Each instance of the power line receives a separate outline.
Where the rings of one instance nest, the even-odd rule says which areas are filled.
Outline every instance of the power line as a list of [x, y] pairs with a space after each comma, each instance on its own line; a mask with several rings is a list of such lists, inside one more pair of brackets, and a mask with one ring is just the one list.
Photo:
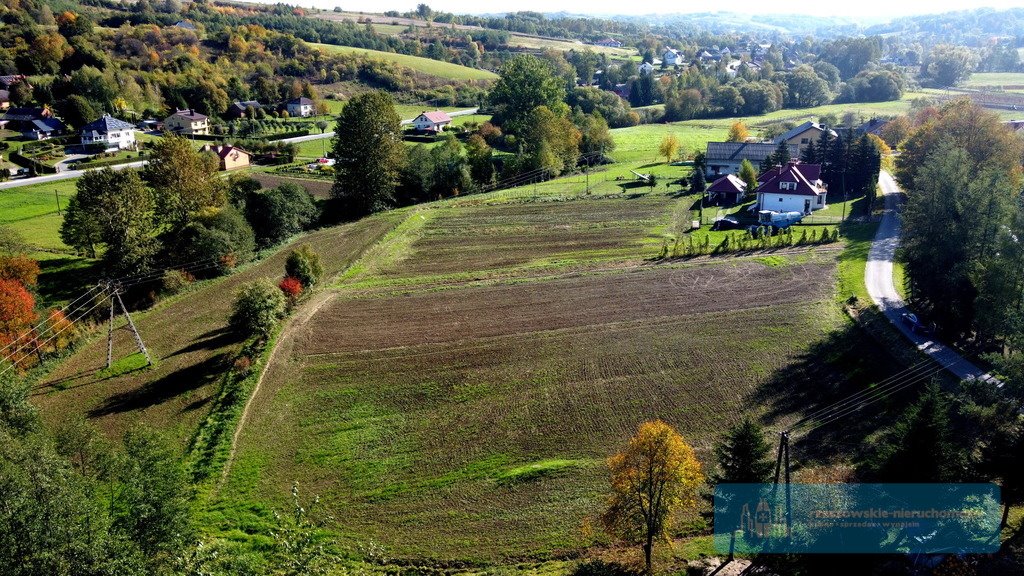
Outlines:
[[[74, 327], [74, 321], [71, 321], [66, 325], [43, 342], [38, 343], [34, 348], [25, 354], [27, 356], [35, 353], [48, 343], [56, 338], [62, 333], [69, 329]], [[103, 304], [104, 300], [97, 300], [92, 306], [78, 318], [80, 319], [88, 315], [93, 310]], [[12, 369], [18, 364], [14, 363], [10, 363], [6, 368], [0, 369], [0, 376]]]
[[62, 308], [54, 311], [37, 325], [23, 333], [6, 345], [0, 348], [0, 355], [12, 350], [14, 351], [0, 362], [4, 362], [17, 353], [22, 347], [30, 344], [31, 340], [17, 346], [15, 345], [24, 338], [35, 335], [36, 338], [41, 337], [48, 330], [52, 330], [52, 325], [48, 327], [45, 330], [41, 328], [48, 322], [55, 319], [58, 314], [64, 314], [65, 318], [72, 315], [85, 306], [88, 302], [83, 303], [70, 313], [66, 313], [69, 309], [80, 301], [88, 297], [101, 288], [98, 284]]

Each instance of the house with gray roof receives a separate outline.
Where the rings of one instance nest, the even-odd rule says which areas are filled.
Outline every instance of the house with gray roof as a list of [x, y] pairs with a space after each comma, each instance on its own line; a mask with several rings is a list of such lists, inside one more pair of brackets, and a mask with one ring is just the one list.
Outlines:
[[135, 133], [136, 127], [132, 124], [105, 114], [100, 118], [87, 124], [81, 128], [81, 145], [104, 145], [106, 150], [119, 149], [134, 149], [136, 145]]
[[[775, 152], [777, 145], [770, 143], [723, 142], [709, 142], [707, 146], [706, 159], [706, 174], [708, 178], [717, 178], [724, 175], [738, 173], [742, 160], [747, 160], [756, 167]], [[790, 145], [789, 148], [791, 157], [799, 157], [796, 145]]]
[[811, 121], [807, 121], [777, 137], [772, 142], [777, 145], [782, 142], [797, 146], [799, 152], [792, 157], [799, 157], [802, 152], [809, 146], [817, 142], [823, 132], [827, 131], [832, 138], [837, 137], [837, 133], [832, 129], [824, 125], [816, 123]]

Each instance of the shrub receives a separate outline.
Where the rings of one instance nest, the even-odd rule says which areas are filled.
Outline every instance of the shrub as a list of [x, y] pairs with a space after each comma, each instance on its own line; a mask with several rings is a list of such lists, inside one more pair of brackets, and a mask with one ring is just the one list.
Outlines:
[[304, 188], [293, 184], [286, 184], [272, 189], [254, 191], [247, 196], [245, 204], [246, 210], [246, 218], [254, 230], [257, 242], [260, 247], [272, 246], [305, 229], [315, 222], [318, 216], [318, 212], [311, 196]]
[[194, 281], [194, 277], [190, 274], [182, 270], [169, 270], [162, 275], [161, 284], [161, 292], [170, 295], [176, 294], [184, 290]]
[[320, 279], [323, 274], [323, 269], [319, 255], [315, 252], [309, 244], [303, 244], [290, 253], [286, 261], [285, 267], [286, 275], [295, 278], [301, 282], [302, 286], [312, 286]]
[[289, 305], [294, 305], [303, 291], [303, 283], [298, 279], [289, 275], [280, 281], [278, 287], [288, 300]]
[[229, 321], [230, 327], [245, 337], [258, 337], [265, 338], [272, 332], [279, 320], [285, 316], [286, 302], [284, 294], [268, 280], [258, 280], [243, 285], [236, 296]]
[[0, 279], [11, 280], [17, 281], [28, 287], [35, 286], [40, 272], [39, 263], [29, 257], [20, 256], [0, 257]]

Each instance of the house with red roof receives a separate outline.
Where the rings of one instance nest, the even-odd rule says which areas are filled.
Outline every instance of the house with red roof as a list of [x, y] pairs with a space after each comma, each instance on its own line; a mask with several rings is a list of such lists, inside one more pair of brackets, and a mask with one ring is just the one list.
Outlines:
[[221, 145], [205, 145], [201, 150], [213, 153], [218, 157], [220, 170], [231, 170], [250, 166], [251, 155], [242, 149], [229, 144]]
[[747, 190], [747, 186], [745, 182], [737, 176], [733, 174], [728, 174], [714, 181], [706, 190], [708, 203], [719, 203], [728, 205], [740, 203]]
[[761, 174], [758, 179], [759, 185], [757, 189], [757, 211], [766, 210], [777, 212], [799, 212], [807, 214], [826, 207], [827, 189], [820, 179], [821, 166], [816, 164], [804, 164], [796, 160], [792, 160], [784, 166], [777, 166]]
[[446, 112], [439, 111], [427, 112], [425, 111], [415, 118], [412, 123], [415, 130], [425, 132], [439, 133], [452, 123], [452, 119]]

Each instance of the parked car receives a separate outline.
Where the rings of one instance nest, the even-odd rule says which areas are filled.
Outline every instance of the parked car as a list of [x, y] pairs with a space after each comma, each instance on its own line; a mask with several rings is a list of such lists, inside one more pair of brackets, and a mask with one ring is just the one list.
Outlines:
[[906, 327], [913, 333], [923, 335], [927, 335], [932, 332], [930, 328], [921, 322], [915, 314], [911, 313], [905, 313], [901, 315], [901, 320]]
[[714, 231], [734, 230], [740, 228], [740, 222], [736, 219], [732, 217], [725, 217], [714, 222], [711, 228]]

